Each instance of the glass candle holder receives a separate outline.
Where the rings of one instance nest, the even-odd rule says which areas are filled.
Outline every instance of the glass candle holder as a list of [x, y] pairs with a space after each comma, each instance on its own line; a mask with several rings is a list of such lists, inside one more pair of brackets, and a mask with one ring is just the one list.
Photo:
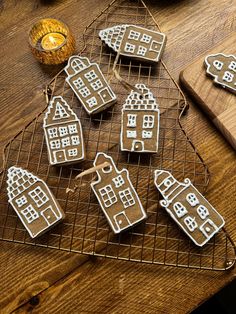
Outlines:
[[32, 27], [29, 33], [29, 43], [31, 50], [33, 54], [37, 60], [44, 64], [59, 64], [69, 59], [70, 56], [74, 53], [75, 49], [75, 40], [72, 34], [67, 25], [58, 20], [50, 18], [42, 19], [35, 23]]

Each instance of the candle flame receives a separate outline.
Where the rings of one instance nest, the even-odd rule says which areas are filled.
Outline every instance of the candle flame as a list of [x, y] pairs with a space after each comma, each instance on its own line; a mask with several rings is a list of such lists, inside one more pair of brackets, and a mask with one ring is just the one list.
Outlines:
[[55, 44], [56, 42], [53, 36], [52, 37], [50, 34], [49, 39], [51, 42], [51, 43]]

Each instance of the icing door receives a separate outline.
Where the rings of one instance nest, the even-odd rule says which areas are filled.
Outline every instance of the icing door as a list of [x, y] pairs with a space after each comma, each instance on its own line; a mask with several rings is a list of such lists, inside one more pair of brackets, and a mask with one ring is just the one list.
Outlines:
[[66, 161], [66, 157], [65, 152], [64, 150], [62, 150], [54, 152], [54, 162], [60, 162], [58, 163]]
[[144, 145], [143, 141], [141, 141], [135, 140], [134, 142], [133, 140], [132, 147], [132, 151], [143, 151], [144, 149]]
[[114, 216], [114, 221], [115, 219], [118, 229], [118, 230], [122, 230], [128, 227], [129, 226], [131, 226], [131, 224], [128, 218], [125, 213], [126, 212], [122, 212]]
[[58, 220], [58, 218], [55, 214], [54, 211], [53, 211], [51, 206], [49, 206], [49, 207], [42, 211], [41, 213], [48, 225], [52, 225], [54, 223]]

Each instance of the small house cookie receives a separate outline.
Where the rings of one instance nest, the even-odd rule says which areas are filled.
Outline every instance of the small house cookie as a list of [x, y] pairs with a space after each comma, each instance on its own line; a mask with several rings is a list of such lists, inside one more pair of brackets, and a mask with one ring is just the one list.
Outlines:
[[72, 163], [77, 162], [85, 158], [85, 154], [84, 143], [81, 125], [80, 121], [76, 115], [64, 99], [60, 96], [55, 96], [51, 101], [45, 114], [43, 126], [44, 130], [50, 164], [53, 165], [68, 164]]
[[201, 246], [205, 244], [223, 227], [225, 223], [223, 218], [193, 185], [189, 179], [185, 179], [183, 183], [178, 182], [171, 174], [170, 172], [162, 170], [156, 170], [154, 181], [157, 188], [162, 195], [164, 199], [160, 201], [161, 206], [163, 206], [170, 215], [196, 245]]
[[236, 56], [232, 55], [227, 55], [220, 53], [216, 54], [208, 55], [205, 59], [205, 64], [207, 68], [206, 72], [211, 76], [214, 78], [214, 82], [220, 85], [234, 93], [236, 93]]
[[109, 85], [101, 71], [97, 63], [91, 63], [88, 58], [84, 57], [77, 56], [73, 56], [68, 59], [68, 64], [64, 69], [68, 76], [65, 81], [70, 85], [79, 100], [88, 114], [94, 114], [99, 112], [107, 108], [116, 102], [116, 96]]
[[109, 162], [110, 165], [102, 169], [97, 170], [98, 179], [90, 184], [106, 217], [114, 233], [118, 233], [139, 223], [146, 218], [146, 214], [138, 196], [130, 180], [128, 171], [126, 168], [119, 171], [116, 167], [112, 158], [104, 153], [99, 152], [96, 156], [93, 166], [97, 166], [105, 162]]
[[158, 151], [159, 130], [160, 118], [160, 114], [157, 103], [149, 89], [143, 84], [136, 84], [135, 86], [141, 93], [136, 92], [138, 91], [131, 91], [122, 109], [121, 136], [120, 135], [121, 147], [121, 151], [144, 152], [150, 152], [154, 153]]
[[57, 201], [45, 183], [45, 182], [26, 170], [12, 165], [8, 170], [7, 189], [9, 202], [12, 206], [28, 232], [33, 239], [41, 235], [47, 231], [57, 223], [63, 219], [65, 215]]
[[100, 39], [105, 42], [108, 46], [121, 55], [137, 59], [142, 61], [143, 60], [154, 62], [158, 62], [160, 59], [164, 49], [166, 42], [166, 35], [152, 30], [147, 29], [134, 25], [117, 25], [110, 28], [105, 29], [100, 31], [99, 34]]

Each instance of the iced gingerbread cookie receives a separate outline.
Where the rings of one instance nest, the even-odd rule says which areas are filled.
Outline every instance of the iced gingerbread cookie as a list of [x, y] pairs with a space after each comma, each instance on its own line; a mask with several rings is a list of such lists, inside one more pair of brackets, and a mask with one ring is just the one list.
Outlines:
[[196, 245], [201, 246], [205, 244], [223, 227], [225, 223], [223, 218], [193, 185], [189, 179], [185, 179], [183, 183], [178, 182], [171, 174], [170, 172], [162, 170], [156, 170], [154, 181], [157, 188], [162, 195], [164, 199], [160, 201], [161, 206], [163, 206], [170, 215]]
[[146, 60], [146, 61], [157, 62], [159, 61], [163, 52], [166, 42], [166, 36], [165, 34], [154, 31], [137, 26], [133, 25], [117, 25], [110, 28], [105, 29], [100, 31], [99, 34], [100, 39], [105, 42], [108, 46], [121, 55], [137, 59], [141, 61]]
[[214, 82], [220, 85], [234, 93], [236, 93], [236, 56], [232, 55], [227, 55], [220, 53], [216, 54], [208, 55], [205, 59], [205, 64], [207, 68], [206, 71], [208, 75], [213, 77], [214, 78]]
[[121, 134], [120, 138], [122, 151], [143, 152], [147, 152], [156, 153], [158, 150], [159, 130], [160, 118], [160, 114], [157, 103], [149, 89], [143, 84], [136, 84], [135, 86], [140, 92], [135, 91], [131, 91], [122, 109]]
[[45, 183], [45, 182], [26, 170], [19, 167], [12, 166], [8, 170], [7, 189], [9, 202], [12, 206], [28, 232], [31, 237], [35, 238], [43, 234], [56, 224], [63, 219], [65, 215], [57, 201]]
[[64, 99], [60, 96], [55, 96], [51, 101], [45, 114], [43, 126], [44, 130], [50, 164], [53, 165], [68, 164], [72, 163], [77, 162], [85, 158], [85, 152], [84, 143], [81, 125], [80, 121], [76, 115]]
[[146, 218], [146, 214], [138, 196], [130, 180], [128, 171], [126, 168], [119, 171], [116, 167], [112, 158], [104, 153], [98, 153], [94, 162], [94, 166], [97, 166], [107, 161], [110, 165], [96, 171], [98, 176], [97, 181], [92, 182], [91, 186], [106, 217], [112, 229], [116, 234], [141, 222]]
[[97, 63], [91, 63], [88, 58], [84, 57], [77, 56], [73, 56], [68, 60], [68, 64], [64, 69], [68, 76], [65, 81], [70, 85], [79, 100], [88, 114], [94, 114], [99, 112], [107, 108], [116, 102], [116, 96], [109, 85], [101, 71]]

